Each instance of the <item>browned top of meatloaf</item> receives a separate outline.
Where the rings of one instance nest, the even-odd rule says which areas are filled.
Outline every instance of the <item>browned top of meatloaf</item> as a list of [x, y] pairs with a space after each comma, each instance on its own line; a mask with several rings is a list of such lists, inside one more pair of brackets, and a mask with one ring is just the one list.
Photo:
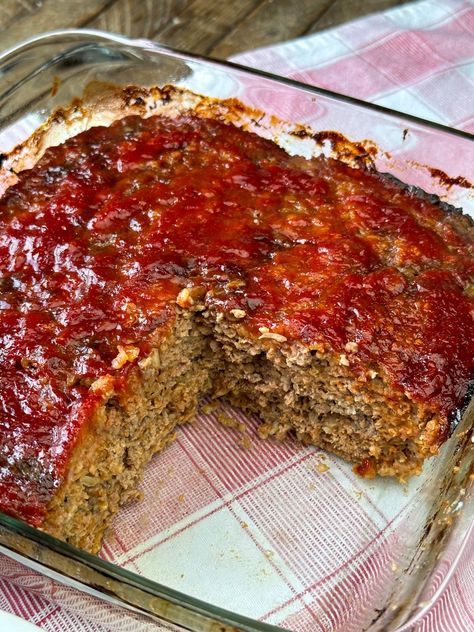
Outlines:
[[186, 307], [188, 286], [200, 286], [208, 308], [228, 314], [247, 335], [297, 341], [317, 350], [340, 354], [361, 381], [373, 370], [381, 371], [394, 389], [424, 404], [441, 416], [440, 441], [447, 435], [449, 417], [463, 401], [473, 369], [474, 336], [472, 278], [474, 269], [472, 225], [461, 213], [450, 213], [377, 174], [322, 157], [310, 161], [288, 155], [274, 143], [223, 123], [186, 116], [177, 119], [128, 117], [107, 128], [93, 128], [48, 151], [32, 170], [23, 172], [0, 201], [0, 433], [0, 508], [38, 524], [61, 481], [77, 437], [103, 396], [103, 384], [118, 390], [125, 384], [128, 372], [164, 333], [174, 317], [176, 299]]

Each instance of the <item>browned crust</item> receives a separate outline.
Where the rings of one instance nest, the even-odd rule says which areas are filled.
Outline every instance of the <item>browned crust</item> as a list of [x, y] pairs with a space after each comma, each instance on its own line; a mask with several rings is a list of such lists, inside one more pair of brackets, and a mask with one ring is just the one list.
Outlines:
[[287, 123], [260, 110], [246, 106], [236, 99], [232, 98], [223, 100], [199, 95], [172, 85], [146, 88], [135, 86], [120, 88], [112, 84], [94, 81], [87, 86], [82, 97], [73, 99], [67, 107], [56, 109], [40, 127], [25, 141], [16, 147], [0, 161], [0, 195], [9, 186], [15, 183], [17, 173], [30, 168], [39, 160], [47, 148], [59, 144], [68, 138], [95, 125], [109, 125], [120, 118], [134, 114], [146, 117], [159, 113], [170, 116], [188, 111], [199, 117], [216, 119], [253, 131], [258, 129], [261, 136], [267, 129], [272, 131], [266, 135], [278, 143], [285, 138], [292, 137], [295, 141], [307, 139], [314, 141], [314, 152], [319, 153], [326, 141], [330, 142], [332, 156], [350, 164], [373, 166], [372, 158], [378, 151], [371, 141], [352, 142], [338, 132], [330, 131], [314, 133], [308, 126]]

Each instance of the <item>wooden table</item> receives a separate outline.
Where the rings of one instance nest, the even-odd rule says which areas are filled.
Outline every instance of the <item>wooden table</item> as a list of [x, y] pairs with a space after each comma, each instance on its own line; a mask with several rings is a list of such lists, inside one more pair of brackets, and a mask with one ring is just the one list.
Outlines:
[[242, 51], [300, 36], [321, 30], [370, 13], [407, 2], [407, 0], [0, 0], [0, 49], [4, 49], [35, 34], [53, 29], [83, 27], [104, 29], [135, 37], [148, 37], [179, 49], [221, 58], [225, 58]]

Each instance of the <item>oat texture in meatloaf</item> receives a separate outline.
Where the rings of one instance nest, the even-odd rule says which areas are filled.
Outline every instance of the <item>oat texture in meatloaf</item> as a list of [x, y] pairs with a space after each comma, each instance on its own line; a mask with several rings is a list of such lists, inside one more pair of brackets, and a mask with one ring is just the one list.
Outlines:
[[289, 433], [350, 460], [361, 475], [393, 475], [403, 480], [419, 472], [426, 458], [436, 453], [449, 432], [468, 390], [474, 352], [472, 222], [364, 167], [356, 169], [332, 159], [291, 157], [274, 143], [226, 123], [186, 114], [175, 118], [129, 116], [107, 127], [94, 127], [47, 151], [34, 168], [22, 172], [0, 200], [0, 466], [0, 508], [82, 548], [96, 552], [109, 521], [121, 504], [135, 496], [144, 464], [172, 438], [176, 425], [193, 419], [200, 396], [226, 397], [234, 404], [261, 416], [261, 435], [283, 438]]

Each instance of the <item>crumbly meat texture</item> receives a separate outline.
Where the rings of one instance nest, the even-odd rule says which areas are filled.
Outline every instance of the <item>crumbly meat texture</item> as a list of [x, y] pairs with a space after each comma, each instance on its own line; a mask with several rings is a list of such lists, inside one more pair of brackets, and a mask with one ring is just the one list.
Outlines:
[[137, 489], [145, 466], [156, 452], [161, 451], [173, 438], [176, 425], [188, 422], [194, 418], [200, 396], [211, 389], [210, 369], [215, 364], [204, 328], [193, 321], [187, 312], [178, 317], [172, 330], [163, 342], [142, 360], [140, 370], [131, 375], [126, 394], [106, 390], [106, 402], [97, 409], [82, 439], [78, 443], [70, 462], [64, 483], [49, 505], [47, 515], [40, 528], [82, 549], [96, 552], [100, 547], [104, 531], [121, 505], [138, 497]]
[[378, 376], [362, 388], [355, 382], [350, 370], [329, 355], [311, 351], [299, 343], [283, 346], [275, 340], [252, 341], [237, 334], [234, 323], [216, 317], [213, 313], [183, 310], [178, 307], [174, 329], [158, 348], [154, 349], [131, 378], [126, 392], [119, 394], [105, 390], [107, 401], [97, 409], [82, 439], [78, 443], [71, 459], [65, 480], [49, 506], [42, 529], [80, 548], [94, 552], [100, 549], [103, 535], [120, 506], [138, 497], [137, 491], [146, 463], [174, 439], [176, 426], [194, 420], [201, 397], [223, 398], [242, 409], [258, 415], [262, 421], [259, 430], [261, 436], [284, 440], [288, 433], [293, 433], [304, 443], [316, 445], [358, 464], [363, 475], [372, 476], [377, 473], [405, 479], [421, 470], [424, 459], [438, 450], [437, 425], [430, 412], [402, 397], [394, 399], [389, 387]]
[[227, 397], [232, 403], [262, 417], [261, 434], [283, 439], [288, 432], [352, 461], [361, 475], [394, 475], [403, 480], [420, 471], [424, 459], [438, 451], [467, 392], [474, 354], [472, 221], [457, 212], [450, 212], [374, 173], [320, 157], [310, 161], [288, 155], [272, 142], [219, 122], [186, 116], [175, 119], [127, 117], [108, 128], [93, 128], [48, 151], [32, 171], [22, 173], [0, 201], [0, 355], [3, 377], [0, 387], [2, 445], [0, 451], [0, 508], [80, 547], [96, 552], [105, 529], [120, 505], [134, 496], [145, 464], [172, 439], [175, 426], [193, 418], [200, 396]]

